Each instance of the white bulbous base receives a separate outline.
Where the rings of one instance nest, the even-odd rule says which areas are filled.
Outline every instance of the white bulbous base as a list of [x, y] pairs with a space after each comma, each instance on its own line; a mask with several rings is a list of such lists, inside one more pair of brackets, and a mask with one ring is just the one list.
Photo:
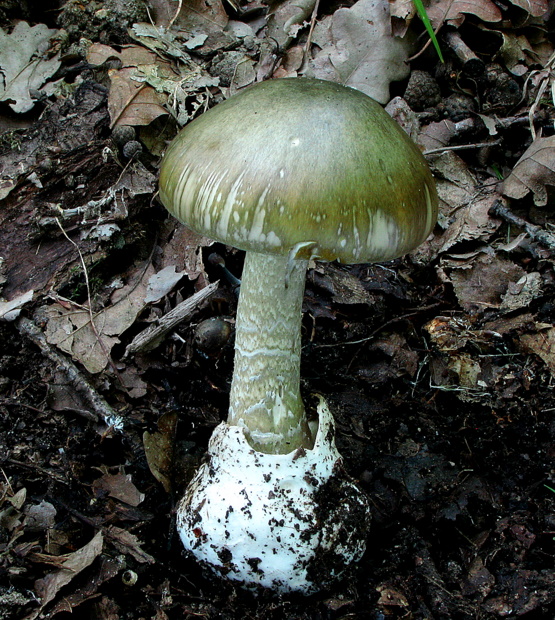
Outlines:
[[257, 452], [248, 444], [241, 428], [223, 423], [216, 428], [209, 444], [207, 462], [201, 466], [178, 506], [177, 519], [178, 530], [184, 546], [202, 563], [226, 578], [237, 581], [250, 588], [261, 586], [282, 593], [293, 591], [308, 593], [317, 591], [339, 577], [344, 570], [364, 554], [370, 517], [369, 506], [365, 495], [344, 473], [341, 458], [335, 446], [333, 417], [322, 399], [318, 407], [319, 425], [314, 448], [309, 450], [300, 449], [288, 454], [276, 455]]

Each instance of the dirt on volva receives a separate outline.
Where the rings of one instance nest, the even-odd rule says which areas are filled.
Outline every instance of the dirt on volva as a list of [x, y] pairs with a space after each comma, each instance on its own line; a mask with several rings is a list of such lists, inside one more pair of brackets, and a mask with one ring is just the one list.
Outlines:
[[[309, 597], [245, 591], [204, 571], [184, 551], [175, 530], [175, 507], [204, 455], [211, 432], [226, 417], [233, 362], [233, 335], [238, 289], [224, 268], [240, 279], [243, 253], [193, 234], [170, 218], [155, 195], [160, 155], [181, 124], [229, 95], [241, 67], [255, 67], [254, 79], [290, 75], [294, 48], [307, 43], [308, 26], [299, 29], [268, 65], [263, 30], [252, 40], [215, 36], [187, 52], [202, 79], [185, 97], [177, 115], [162, 111], [173, 103], [162, 93], [120, 124], [137, 92], [124, 104], [114, 98], [124, 66], [147, 67], [136, 59], [138, 40], [129, 34], [133, 23], [151, 24], [143, 2], [36, 2], [0, 3], [1, 27], [9, 35], [18, 22], [58, 31], [43, 51], [57, 65], [36, 64], [53, 89], [35, 85], [29, 110], [14, 111], [28, 100], [6, 97], [0, 101], [0, 255], [3, 314], [0, 324], [0, 619], [46, 618], [151, 619], [470, 619], [524, 618], [551, 620], [555, 615], [555, 359], [554, 182], [553, 16], [531, 16], [517, 3], [480, 3], [503, 13], [501, 23], [473, 13], [447, 23], [437, 36], [446, 61], [440, 64], [432, 44], [410, 62], [410, 74], [390, 84], [389, 112], [412, 127], [439, 184], [440, 219], [432, 237], [412, 255], [378, 265], [313, 264], [309, 270], [303, 309], [302, 391], [308, 403], [314, 394], [324, 395], [336, 419], [338, 447], [347, 471], [368, 496], [373, 512], [365, 556], [331, 588]], [[275, 8], [264, 3], [192, 4], [218, 20], [252, 24]], [[132, 343], [173, 309], [193, 298], [182, 318], [146, 347]], [[314, 14], [316, 23], [353, 4], [322, 3]], [[518, 71], [503, 51], [522, 36]], [[428, 37], [417, 19], [411, 24], [419, 51]], [[166, 13], [178, 3], [150, 2], [151, 15]]]

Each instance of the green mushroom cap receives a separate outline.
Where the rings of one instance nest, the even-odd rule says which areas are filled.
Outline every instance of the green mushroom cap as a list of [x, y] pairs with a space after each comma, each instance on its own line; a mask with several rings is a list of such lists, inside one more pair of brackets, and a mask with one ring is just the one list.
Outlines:
[[160, 177], [160, 196], [163, 203], [174, 216], [193, 230], [218, 241], [244, 250], [347, 263], [359, 263], [389, 260], [409, 252], [425, 240], [435, 223], [437, 215], [437, 196], [433, 177], [420, 151], [377, 102], [359, 91], [327, 81], [301, 78], [289, 78], [266, 81], [246, 89], [210, 110], [186, 126], [170, 145], [162, 163]]

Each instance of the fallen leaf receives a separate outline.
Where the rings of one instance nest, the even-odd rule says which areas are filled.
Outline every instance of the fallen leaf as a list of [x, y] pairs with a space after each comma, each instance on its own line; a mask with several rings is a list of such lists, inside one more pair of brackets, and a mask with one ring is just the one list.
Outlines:
[[488, 250], [468, 256], [453, 256], [442, 259], [441, 263], [443, 271], [447, 273], [448, 279], [452, 284], [459, 303], [465, 310], [474, 314], [482, 314], [487, 308], [500, 308], [502, 296], [506, 294], [510, 283], [518, 281], [523, 276], [523, 269], [512, 261], [497, 256]]
[[534, 203], [538, 206], [545, 206], [548, 200], [547, 185], [555, 186], [555, 136], [536, 138], [519, 160], [503, 184], [503, 195], [519, 200], [532, 191], [534, 196]]
[[126, 389], [129, 396], [130, 397], [135, 399], [144, 397], [147, 393], [148, 384], [142, 380], [138, 370], [132, 366], [128, 366], [120, 371], [119, 375], [123, 385]]
[[152, 303], [158, 301], [170, 292], [174, 287], [185, 275], [185, 271], [176, 272], [175, 264], [164, 268], [149, 278], [145, 299], [145, 303]]
[[9, 35], [0, 29], [0, 66], [1, 70], [0, 87], [0, 101], [6, 101], [15, 113], [26, 113], [34, 107], [35, 101], [31, 95], [31, 91], [38, 90], [55, 74], [61, 64], [59, 53], [49, 59], [46, 54], [52, 37], [57, 34], [59, 30], [49, 29], [45, 24], [38, 24], [31, 27], [27, 22], [19, 21]]
[[35, 582], [35, 590], [41, 601], [41, 610], [50, 602], [54, 599], [62, 587], [66, 585], [75, 577], [86, 568], [102, 553], [103, 545], [103, 536], [100, 530], [88, 544], [77, 551], [67, 555], [63, 567], [57, 571], [49, 574]]
[[132, 481], [131, 475], [119, 472], [116, 474], [111, 474], [107, 473], [92, 482], [92, 488], [97, 492], [105, 492], [110, 496], [132, 506], [138, 506], [144, 500], [145, 495], [139, 491]]
[[172, 489], [172, 478], [171, 474], [172, 470], [176, 428], [177, 424], [177, 414], [173, 413], [166, 413], [161, 416], [158, 421], [158, 431], [153, 433], [145, 431], [143, 435], [143, 443], [148, 465], [150, 470], [153, 475], [163, 486], [167, 493], [170, 493]]
[[408, 607], [409, 603], [403, 592], [387, 584], [384, 584], [376, 587], [376, 591], [381, 595], [377, 603], [378, 606], [392, 607]]
[[221, 0], [186, 0], [183, 4], [181, 9], [174, 23], [174, 27], [186, 31], [189, 35], [204, 34], [221, 31], [228, 24], [228, 17]]
[[543, 278], [539, 272], [532, 272], [524, 275], [516, 282], [511, 282], [508, 287], [507, 291], [503, 297], [500, 310], [504, 312], [511, 312], [523, 308], [527, 308], [533, 300], [541, 296], [542, 290]]
[[141, 543], [137, 537], [132, 533], [115, 526], [109, 526], [105, 531], [107, 537], [119, 552], [130, 555], [140, 563], [154, 563], [156, 560], [141, 548]]
[[445, 22], [455, 26], [459, 26], [464, 22], [465, 14], [473, 15], [486, 22], [497, 22], [502, 20], [502, 14], [498, 7], [490, 0], [431, 0], [426, 9], [428, 17], [434, 28], [438, 27]]
[[536, 323], [537, 332], [524, 334], [520, 338], [520, 343], [525, 352], [533, 353], [542, 359], [549, 369], [553, 377], [555, 377], [555, 328], [550, 325]]
[[46, 335], [47, 340], [82, 363], [88, 371], [94, 374], [102, 371], [109, 364], [111, 348], [119, 342], [118, 336], [131, 326], [138, 315], [146, 306], [145, 297], [149, 279], [154, 274], [154, 268], [150, 264], [146, 270], [143, 265], [137, 267], [137, 273], [132, 275], [128, 284], [113, 293], [110, 306], [93, 315], [94, 329], [91, 323], [91, 318], [88, 309], [72, 308], [68, 310], [57, 304], [53, 304], [44, 310], [47, 318]]
[[136, 126], [147, 125], [157, 118], [169, 112], [162, 106], [166, 98], [149, 85], [133, 80], [134, 69], [126, 68], [115, 71], [111, 71], [109, 75], [111, 83], [108, 104], [112, 127], [118, 125], [129, 125]]
[[436, 178], [436, 185], [440, 202], [440, 212], [438, 220], [438, 229], [444, 230], [418, 249], [418, 253], [426, 252], [434, 256], [446, 252], [459, 243], [467, 241], [487, 241], [499, 228], [501, 221], [490, 216], [489, 211], [499, 196], [493, 184], [486, 181], [479, 185], [462, 159], [449, 150], [433, 161], [433, 167]]
[[549, 6], [549, 0], [509, 0], [512, 4], [521, 8], [529, 13], [533, 16], [536, 17], [542, 16], [547, 13]]
[[43, 500], [38, 504], [27, 505], [23, 511], [26, 516], [25, 522], [25, 526], [29, 531], [46, 530], [53, 528], [55, 524], [55, 519], [57, 512], [54, 506], [49, 502]]
[[267, 33], [266, 37], [276, 41], [280, 49], [287, 49], [294, 38], [296, 38], [299, 30], [306, 21], [309, 20], [317, 0], [287, 0], [274, 4], [268, 15]]
[[358, 89], [385, 105], [389, 99], [389, 83], [404, 79], [409, 73], [408, 59], [409, 46], [407, 42], [392, 35], [389, 7], [387, 0], [360, 0], [350, 8], [339, 9], [331, 16], [322, 20], [315, 29], [313, 40], [321, 49], [309, 63], [305, 75], [337, 82]]

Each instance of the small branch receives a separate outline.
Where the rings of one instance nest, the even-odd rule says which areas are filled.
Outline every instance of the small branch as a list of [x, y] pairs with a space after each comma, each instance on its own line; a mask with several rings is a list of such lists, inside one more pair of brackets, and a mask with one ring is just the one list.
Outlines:
[[41, 351], [57, 368], [65, 374], [71, 385], [91, 410], [95, 414], [104, 421], [106, 425], [118, 431], [124, 430], [124, 419], [109, 406], [106, 402], [93, 388], [83, 376], [75, 364], [56, 351], [47, 341], [42, 331], [30, 319], [22, 318], [17, 321], [17, 326], [20, 333], [33, 342]]
[[510, 224], [522, 229], [535, 241], [551, 250], [555, 250], [555, 235], [548, 232], [539, 226], [531, 224], [513, 213], [508, 209], [499, 200], [494, 203], [489, 212], [491, 216], [499, 218]]
[[191, 316], [201, 303], [211, 295], [218, 288], [218, 282], [215, 282], [195, 294], [182, 302], [152, 325], [137, 335], [126, 349], [123, 359], [127, 358], [134, 353], [141, 351], [148, 351], [157, 347], [168, 333], [179, 323]]
[[455, 54], [462, 64], [462, 68], [467, 75], [475, 77], [484, 73], [485, 67], [484, 63], [466, 44], [461, 38], [457, 31], [451, 31], [444, 34], [444, 39]]
[[453, 151], [464, 150], [489, 147], [501, 144], [501, 140], [492, 141], [483, 143], [477, 143], [461, 145], [447, 146], [428, 150], [423, 153], [425, 155], [440, 153], [447, 151]]

